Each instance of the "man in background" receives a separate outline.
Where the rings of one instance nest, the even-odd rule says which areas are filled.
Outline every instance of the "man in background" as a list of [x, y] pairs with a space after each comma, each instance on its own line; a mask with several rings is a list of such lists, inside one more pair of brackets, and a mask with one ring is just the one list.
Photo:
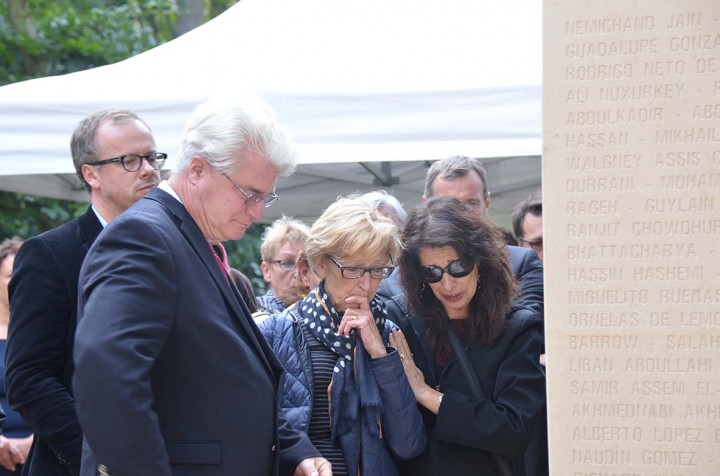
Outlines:
[[85, 254], [105, 225], [146, 194], [159, 183], [159, 170], [165, 162], [166, 154], [157, 152], [151, 130], [137, 115], [127, 110], [114, 109], [95, 112], [82, 120], [72, 134], [71, 151], [77, 175], [90, 194], [90, 206], [85, 214], [57, 228], [26, 241], [15, 258], [14, 270], [9, 289], [11, 315], [6, 356], [6, 383], [9, 403], [23, 418], [36, 436], [21, 474], [39, 476], [78, 475], [80, 470], [82, 435], [71, 387], [73, 368], [72, 357], [76, 324], [78, 276]]
[[532, 249], [537, 252], [541, 261], [543, 261], [543, 229], [542, 206], [542, 200], [540, 196], [536, 195], [520, 202], [515, 208], [512, 216], [513, 230], [520, 246]]

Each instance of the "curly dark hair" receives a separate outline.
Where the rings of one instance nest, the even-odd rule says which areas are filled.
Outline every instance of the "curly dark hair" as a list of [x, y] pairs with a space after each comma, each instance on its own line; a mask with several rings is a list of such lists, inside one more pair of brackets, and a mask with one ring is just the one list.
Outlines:
[[483, 345], [492, 345], [504, 329], [505, 317], [510, 312], [512, 299], [517, 295], [518, 289], [511, 271], [509, 256], [505, 248], [503, 238], [496, 227], [458, 200], [448, 197], [433, 197], [410, 214], [403, 235], [403, 249], [400, 260], [401, 279], [410, 313], [425, 319], [427, 330], [427, 339], [435, 355], [450, 356], [449, 344], [446, 336], [448, 319], [446, 311], [431, 289], [421, 278], [419, 272], [420, 263], [419, 254], [422, 249], [450, 246], [454, 249], [462, 261], [477, 264], [481, 281], [471, 302], [467, 328], [468, 346], [480, 341]]

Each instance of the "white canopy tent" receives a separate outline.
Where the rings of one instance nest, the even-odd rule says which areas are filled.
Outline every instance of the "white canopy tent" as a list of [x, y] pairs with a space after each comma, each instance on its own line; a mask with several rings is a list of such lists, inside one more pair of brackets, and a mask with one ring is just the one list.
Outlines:
[[77, 73], [22, 82], [0, 87], [0, 189], [84, 201], [87, 197], [76, 179], [69, 152], [69, 137], [80, 118], [94, 110], [107, 107], [125, 107], [137, 112], [153, 129], [159, 149], [171, 154], [166, 166], [171, 167], [183, 125], [193, 108], [206, 98], [248, 92], [260, 95], [277, 110], [280, 121], [289, 126], [297, 142], [301, 163], [296, 174], [277, 183], [281, 201], [267, 212], [268, 219], [283, 213], [300, 217], [316, 216], [339, 195], [385, 188], [410, 208], [419, 203], [428, 162], [455, 154], [485, 158], [496, 213], [506, 213], [518, 201], [540, 186], [541, 122], [541, 1], [494, 2], [475, 0], [243, 0], [222, 15], [179, 38], [122, 62]]

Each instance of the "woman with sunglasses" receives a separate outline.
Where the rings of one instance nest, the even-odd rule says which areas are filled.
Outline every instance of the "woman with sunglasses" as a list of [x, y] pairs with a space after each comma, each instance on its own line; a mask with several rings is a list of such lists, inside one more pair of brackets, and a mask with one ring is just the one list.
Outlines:
[[[401, 325], [403, 332], [393, 331], [389, 342], [400, 352], [405, 370], [422, 413], [428, 433], [428, 448], [421, 456], [402, 464], [401, 474], [417, 476], [428, 475], [519, 475], [534, 474], [527, 466], [524, 453], [542, 427], [542, 419], [545, 403], [545, 377], [539, 361], [542, 343], [542, 322], [540, 317], [525, 309], [513, 309], [511, 302], [517, 291], [500, 235], [496, 228], [457, 200], [446, 197], [435, 197], [411, 213], [403, 235], [404, 246], [400, 260], [401, 276], [410, 317], [392, 311], [389, 316]], [[464, 352], [465, 371], [457, 352]], [[457, 337], [458, 346], [453, 347], [450, 333]]]
[[[293, 428], [304, 431], [322, 456], [331, 462], [333, 475], [398, 475], [396, 462], [419, 455], [425, 448], [425, 433], [422, 420], [398, 352], [388, 346], [390, 331], [396, 326], [386, 319], [385, 303], [375, 295], [381, 280], [390, 276], [401, 249], [398, 232], [392, 221], [357, 198], [340, 198], [329, 207], [311, 227], [305, 246], [305, 254], [310, 267], [322, 281], [306, 297], [282, 313], [270, 317], [258, 325], [285, 368], [280, 408]], [[293, 469], [304, 455], [298, 455], [286, 467]]]

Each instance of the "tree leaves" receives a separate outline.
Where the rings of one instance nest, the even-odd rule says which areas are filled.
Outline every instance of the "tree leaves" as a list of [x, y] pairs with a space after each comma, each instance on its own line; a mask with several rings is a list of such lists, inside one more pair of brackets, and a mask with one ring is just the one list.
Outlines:
[[[179, 8], [185, 0], [0, 0], [0, 85], [38, 77], [64, 74], [87, 69], [123, 60], [174, 38], [178, 23], [182, 22], [185, 28], [191, 28], [218, 15], [237, 2], [237, 0], [203, 0], [203, 18]], [[56, 227], [68, 220], [82, 214], [87, 208], [87, 203], [66, 201], [0, 191], [0, 239], [16, 235], [27, 238]], [[260, 237], [265, 225], [251, 226], [243, 240], [226, 244], [230, 264], [250, 277], [258, 293], [265, 293], [265, 285], [260, 268]], [[11, 21], [9, 6], [17, 16]]]
[[[199, 17], [191, 11], [178, 7], [183, 0], [9, 0], [0, 4], [0, 85], [41, 76], [48, 76], [69, 73], [123, 60], [174, 38], [178, 23], [183, 23], [187, 28], [191, 28], [215, 16], [234, 4], [238, 0], [216, 0], [203, 2], [203, 16]], [[11, 19], [10, 10], [15, 12]]]

